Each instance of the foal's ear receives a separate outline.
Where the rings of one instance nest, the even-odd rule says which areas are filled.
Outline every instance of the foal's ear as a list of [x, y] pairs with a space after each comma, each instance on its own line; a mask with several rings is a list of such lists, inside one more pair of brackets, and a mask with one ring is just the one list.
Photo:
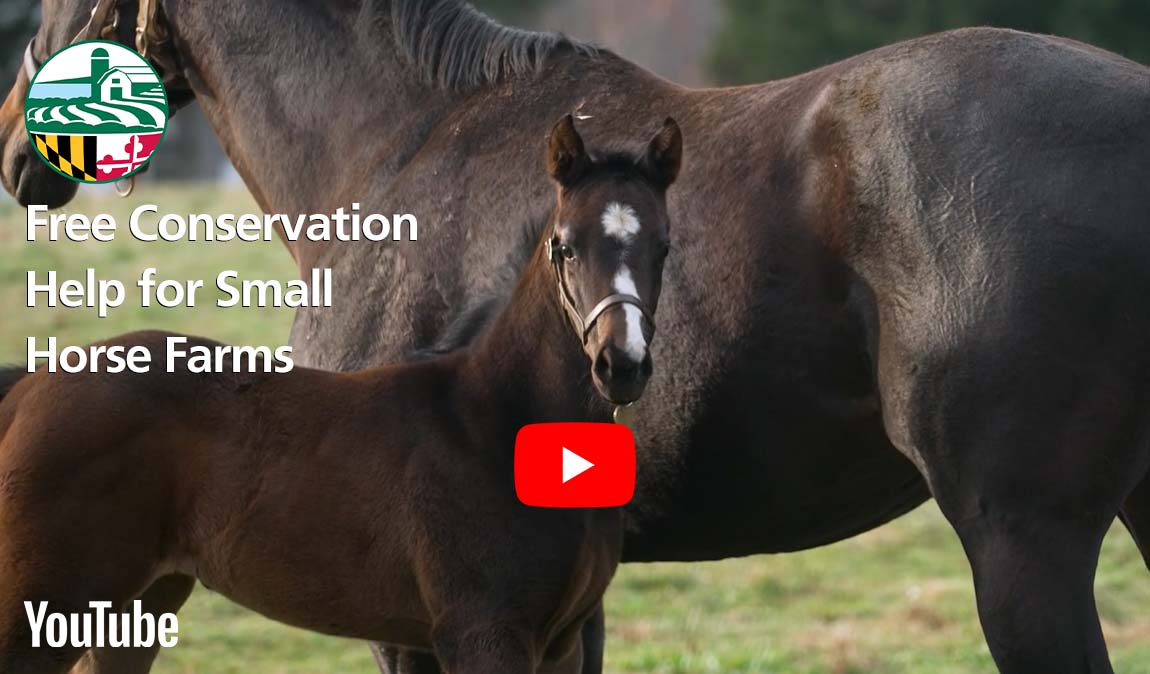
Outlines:
[[591, 161], [586, 151], [582, 140], [575, 128], [572, 115], [567, 113], [555, 126], [550, 133], [547, 152], [547, 169], [550, 176], [561, 185], [566, 186], [574, 184], [590, 166]]
[[680, 171], [682, 152], [682, 136], [680, 128], [673, 118], [667, 117], [662, 128], [650, 141], [643, 159], [645, 167], [654, 180], [664, 189], [670, 186], [676, 179]]

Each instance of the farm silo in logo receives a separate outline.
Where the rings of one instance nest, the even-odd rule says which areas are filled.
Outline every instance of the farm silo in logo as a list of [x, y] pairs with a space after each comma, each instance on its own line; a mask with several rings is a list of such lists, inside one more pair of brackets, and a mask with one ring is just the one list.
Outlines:
[[25, 103], [25, 123], [32, 145], [41, 158], [61, 174], [77, 181], [95, 183], [112, 181], [132, 175], [148, 162], [161, 140], [168, 121], [168, 106], [164, 88], [154, 69], [138, 53], [117, 43], [105, 41], [88, 41], [71, 45], [57, 52], [38, 70], [32, 81]]

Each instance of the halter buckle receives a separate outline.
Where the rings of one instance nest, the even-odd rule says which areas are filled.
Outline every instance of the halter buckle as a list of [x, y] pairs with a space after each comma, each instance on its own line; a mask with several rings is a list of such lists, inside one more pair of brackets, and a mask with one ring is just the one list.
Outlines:
[[612, 416], [614, 423], [625, 426], [632, 431], [635, 431], [636, 412], [634, 407], [634, 403], [629, 403], [625, 405], [615, 405]]
[[559, 254], [559, 241], [558, 236], [553, 236], [547, 239], [545, 243], [545, 254], [548, 260], [554, 263], [558, 262], [557, 258]]

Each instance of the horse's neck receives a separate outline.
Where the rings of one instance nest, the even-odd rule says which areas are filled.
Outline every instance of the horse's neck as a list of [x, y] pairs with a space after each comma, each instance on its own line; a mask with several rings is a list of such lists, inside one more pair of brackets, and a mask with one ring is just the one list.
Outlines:
[[595, 396], [590, 383], [590, 367], [572, 327], [559, 305], [557, 287], [553, 271], [537, 250], [508, 304], [487, 330], [465, 353], [460, 375], [486, 400], [498, 400], [504, 403], [503, 408], [516, 410], [515, 426], [544, 421], [607, 420], [607, 408]]
[[[424, 142], [431, 130], [453, 105], [453, 94], [420, 84], [401, 58], [390, 34], [381, 27], [371, 2], [361, 14], [340, 4], [255, 0], [240, 2], [196, 2], [169, 0], [166, 4], [174, 33], [183, 47], [190, 84], [230, 159], [265, 212], [305, 213], [362, 200], [364, 185], [385, 183]], [[364, 171], [370, 171], [372, 180], [364, 181]]]

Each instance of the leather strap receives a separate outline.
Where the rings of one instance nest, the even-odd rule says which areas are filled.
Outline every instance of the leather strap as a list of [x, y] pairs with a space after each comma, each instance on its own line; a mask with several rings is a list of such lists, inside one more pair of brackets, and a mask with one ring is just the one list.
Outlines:
[[562, 273], [562, 257], [558, 252], [556, 236], [545, 241], [545, 253], [554, 270], [561, 305], [580, 334], [583, 344], [587, 343], [590, 333], [596, 322], [605, 311], [614, 306], [628, 304], [638, 307], [644, 317], [654, 329], [655, 324], [652, 314], [640, 298], [630, 294], [616, 293], [606, 296], [597, 303], [585, 317], [581, 315], [576, 306], [573, 298], [565, 284]]
[[[180, 69], [177, 56], [169, 49], [151, 49], [157, 45], [162, 46], [170, 44], [170, 32], [163, 18], [160, 0], [139, 0], [134, 32], [136, 52], [157, 67], [168, 93], [170, 116], [191, 100], [191, 95], [180, 97], [181, 93], [187, 93], [186, 85], [177, 87]], [[116, 42], [120, 17], [119, 10], [120, 0], [97, 0], [93, 7], [88, 21], [69, 44], [94, 39], [108, 39]], [[42, 63], [37, 60], [34, 51], [35, 37], [25, 48], [23, 58], [23, 68], [29, 84]]]
[[638, 307], [642, 314], [650, 324], [654, 325], [653, 318], [640, 298], [629, 294], [616, 293], [607, 296], [598, 302], [583, 320], [583, 333], [582, 337], [584, 344], [588, 340], [589, 334], [595, 323], [603, 312], [614, 306], [628, 304]]
[[[88, 21], [79, 31], [69, 44], [73, 44], [78, 42], [102, 38], [105, 28], [109, 27], [109, 16], [116, 6], [119, 0], [97, 0], [92, 9]], [[41, 64], [36, 58], [33, 52], [34, 38], [26, 46], [23, 61], [23, 67], [27, 78], [30, 83]], [[114, 31], [118, 17], [113, 16], [110, 24]]]

